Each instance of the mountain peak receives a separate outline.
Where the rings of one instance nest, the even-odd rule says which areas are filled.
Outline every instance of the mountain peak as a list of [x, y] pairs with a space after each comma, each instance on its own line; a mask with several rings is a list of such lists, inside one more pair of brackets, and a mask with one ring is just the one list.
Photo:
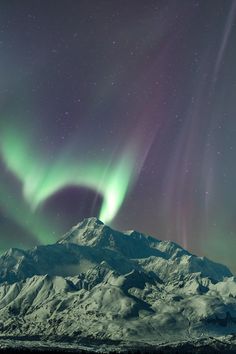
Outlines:
[[89, 217], [91, 218], [86, 218], [71, 228], [71, 230], [64, 235], [62, 237], [57, 243], [61, 244], [66, 243], [75, 243], [75, 244], [91, 246], [95, 244], [97, 237], [101, 237], [101, 233], [103, 228], [107, 228], [102, 221], [95, 217]]
[[[0, 257], [0, 317], [0, 332], [4, 335], [30, 336], [37, 334], [41, 335], [80, 338], [110, 339], [127, 341], [131, 338], [135, 342], [139, 340], [145, 341], [149, 338], [151, 343], [162, 341], [173, 341], [173, 328], [177, 329], [174, 339], [182, 340], [190, 335], [197, 338], [201, 333], [209, 333], [217, 335], [234, 333], [236, 320], [236, 282], [231, 273], [225, 266], [215, 263], [205, 258], [193, 255], [172, 241], [161, 241], [136, 231], [119, 232], [105, 225], [95, 217], [85, 219], [76, 225], [55, 244], [38, 246], [28, 251], [12, 249]], [[155, 334], [160, 332], [161, 336]]]
[[85, 218], [75, 226], [74, 226], [75, 228], [82, 227], [95, 227], [99, 225], [104, 225], [104, 224], [101, 220], [96, 217], [87, 217], [89, 218]]

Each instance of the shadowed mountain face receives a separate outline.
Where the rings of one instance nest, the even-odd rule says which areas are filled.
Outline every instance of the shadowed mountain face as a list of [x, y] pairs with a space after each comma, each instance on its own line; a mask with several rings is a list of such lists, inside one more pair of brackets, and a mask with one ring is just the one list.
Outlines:
[[0, 331], [2, 335], [29, 336], [46, 335], [50, 338], [64, 336], [77, 340], [92, 338], [99, 340], [121, 341], [127, 345], [134, 343], [159, 344], [165, 342], [196, 341], [200, 337], [206, 338], [224, 336], [229, 342], [229, 335], [236, 332], [236, 281], [227, 267], [213, 262], [205, 258], [194, 256], [175, 243], [166, 241], [160, 241], [135, 231], [121, 232], [113, 230], [95, 218], [87, 218], [75, 226], [55, 244], [46, 246], [39, 246], [27, 251], [12, 248], [0, 257]]

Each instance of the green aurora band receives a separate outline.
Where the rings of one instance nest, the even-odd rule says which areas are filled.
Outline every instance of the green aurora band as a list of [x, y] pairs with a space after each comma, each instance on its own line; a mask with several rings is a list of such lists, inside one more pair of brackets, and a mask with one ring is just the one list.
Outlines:
[[51, 161], [44, 158], [35, 151], [34, 146], [28, 137], [17, 129], [6, 128], [1, 131], [0, 142], [0, 150], [2, 159], [6, 167], [22, 184], [22, 200], [9, 203], [5, 203], [5, 199], [7, 195], [6, 186], [1, 184], [1, 203], [4, 207], [6, 213], [24, 228], [28, 229], [42, 243], [54, 241], [52, 230], [57, 230], [57, 225], [50, 225], [50, 220], [41, 219], [36, 212], [39, 207], [52, 195], [63, 188], [71, 185], [90, 188], [100, 193], [103, 197], [103, 201], [100, 212], [99, 218], [104, 222], [109, 223], [114, 219], [124, 200], [129, 188], [134, 181], [137, 174], [135, 167], [137, 149], [130, 143], [123, 151], [118, 158], [108, 159], [104, 164], [104, 161], [99, 161], [99, 156], [96, 161], [85, 161], [85, 159], [79, 158], [75, 161], [68, 152], [63, 151], [55, 158]]

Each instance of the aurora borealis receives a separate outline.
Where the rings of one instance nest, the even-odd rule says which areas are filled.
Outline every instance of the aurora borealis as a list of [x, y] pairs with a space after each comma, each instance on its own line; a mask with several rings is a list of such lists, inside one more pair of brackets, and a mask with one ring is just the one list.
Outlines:
[[1, 51], [0, 72], [0, 102], [1, 106], [0, 129], [0, 245], [1, 252], [10, 247], [28, 247], [36, 244], [53, 242], [82, 218], [93, 215], [117, 229], [136, 229], [162, 239], [171, 239], [193, 252], [227, 264], [235, 273], [236, 225], [235, 221], [236, 201], [236, 173], [235, 160], [236, 138], [236, 49], [234, 41], [236, 34], [236, 0], [154, 0], [86, 1], [67, 0], [30, 1], [2, 0], [0, 7], [0, 47]]

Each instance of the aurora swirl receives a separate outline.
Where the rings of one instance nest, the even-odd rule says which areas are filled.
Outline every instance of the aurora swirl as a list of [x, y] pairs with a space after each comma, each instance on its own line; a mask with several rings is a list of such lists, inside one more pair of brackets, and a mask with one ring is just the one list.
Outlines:
[[192, 251], [229, 265], [235, 272], [236, 229], [235, 224], [236, 194], [234, 186], [236, 175], [235, 161], [236, 135], [235, 105], [236, 55], [234, 40], [236, 28], [236, 2], [220, 0], [144, 1], [71, 1], [69, 6], [65, 0], [56, 1], [50, 0], [45, 3], [14, 0], [10, 2], [3, 1], [0, 16], [0, 47], [1, 51], [0, 70], [0, 247], [2, 251], [9, 247], [27, 247], [56, 241], [74, 223], [79, 222], [81, 218], [94, 215], [117, 229], [136, 229], [163, 239], [172, 239]]

